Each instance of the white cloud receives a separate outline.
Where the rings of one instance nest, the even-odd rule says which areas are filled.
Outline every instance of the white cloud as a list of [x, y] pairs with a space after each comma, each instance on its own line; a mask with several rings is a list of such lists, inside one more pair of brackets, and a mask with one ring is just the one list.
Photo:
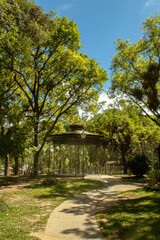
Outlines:
[[107, 108], [108, 108], [109, 103], [110, 104], [113, 104], [114, 102], [114, 100], [109, 98], [105, 92], [103, 94], [102, 92], [99, 98], [99, 102], [103, 102], [104, 100], [105, 104], [104, 102], [102, 109], [103, 107], [103, 110]]
[[101, 103], [101, 102], [105, 102], [102, 104], [102, 106], [99, 112], [101, 112], [105, 110], [106, 109], [107, 109], [111, 108], [116, 107], [116, 108], [120, 106], [116, 104], [120, 101], [118, 100], [125, 99], [123, 100], [127, 99], [126, 100], [128, 99], [123, 95], [119, 95], [114, 98], [110, 98], [104, 91], [103, 93], [101, 93], [98, 101]]
[[[111, 98], [113, 99], [109, 98], [109, 96], [104, 92], [100, 94], [98, 101], [99, 103], [104, 102], [101, 107], [101, 108], [98, 112], [98, 113], [102, 113], [105, 109], [112, 108], [113, 106], [112, 107], [108, 105], [112, 104], [115, 105], [119, 98], [122, 98], [119, 96], [115, 98]], [[85, 117], [86, 113], [86, 112], [80, 108], [78, 109], [79, 111], [79, 115], [81, 118], [84, 114]], [[91, 113], [87, 113], [88, 117], [89, 120], [91, 117], [93, 117], [93, 114]]]
[[155, 0], [148, 0], [145, 4], [146, 8], [147, 7], [152, 4], [153, 4], [153, 1]]
[[64, 10], [68, 10], [68, 9], [73, 7], [73, 4], [64, 4], [60, 6], [59, 9], [59, 10], [64, 11]]
[[147, 0], [145, 4], [145, 7], [156, 6], [160, 5], [160, 1], [158, 0]]

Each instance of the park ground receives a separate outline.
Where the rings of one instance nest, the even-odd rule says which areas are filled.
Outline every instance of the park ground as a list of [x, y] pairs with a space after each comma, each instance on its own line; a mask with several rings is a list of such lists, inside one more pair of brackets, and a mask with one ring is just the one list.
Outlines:
[[[9, 178], [1, 177], [0, 180], [1, 184], [0, 191], [0, 204], [1, 208], [0, 215], [1, 222], [0, 229], [0, 240], [18, 240], [23, 239], [25, 240], [38, 239], [34, 233], [41, 233], [45, 232], [47, 221], [56, 208], [65, 201], [74, 197], [78, 198], [83, 192], [93, 191], [96, 189], [104, 189], [104, 181], [98, 177], [90, 179], [59, 179], [55, 185], [51, 186], [47, 186], [47, 182], [44, 182], [42, 179], [36, 180], [31, 179], [25, 183], [23, 178], [19, 183], [17, 178]], [[96, 211], [94, 212], [100, 229], [105, 239], [131, 239], [135, 240], [142, 239], [159, 239], [160, 233], [158, 226], [160, 222], [160, 192], [148, 192], [141, 188], [139, 190], [126, 192], [116, 193], [107, 196], [102, 194], [98, 201], [96, 201]], [[6, 209], [2, 211], [2, 203], [6, 204]], [[10, 185], [14, 179], [15, 184]], [[111, 180], [107, 182], [111, 185]], [[113, 181], [115, 185], [117, 181]]]

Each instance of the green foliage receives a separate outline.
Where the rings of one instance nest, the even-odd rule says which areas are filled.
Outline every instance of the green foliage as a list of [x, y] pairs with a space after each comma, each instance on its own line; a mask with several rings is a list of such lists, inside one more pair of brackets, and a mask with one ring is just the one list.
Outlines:
[[38, 158], [45, 144], [48, 135], [54, 132], [54, 129], [59, 120], [65, 117], [68, 112], [73, 114], [71, 110], [75, 107], [88, 107], [89, 102], [93, 103], [96, 102], [99, 95], [103, 88], [103, 84], [107, 81], [107, 74], [98, 64], [94, 59], [89, 59], [87, 55], [78, 51], [81, 47], [80, 42], [80, 34], [77, 25], [74, 20], [70, 21], [65, 17], [62, 18], [56, 15], [53, 11], [47, 14], [38, 6], [34, 2], [25, 0], [16, 0], [12, 1], [8, 0], [4, 0], [0, 2], [1, 15], [0, 22], [1, 35], [0, 48], [0, 63], [2, 71], [2, 80], [4, 81], [6, 72], [8, 74], [7, 82], [11, 83], [13, 88], [8, 92], [15, 93], [18, 97], [18, 105], [22, 110], [23, 116], [26, 116], [31, 127], [32, 126], [34, 147], [39, 147], [35, 154], [34, 167], [35, 172], [38, 172]]
[[117, 159], [122, 165], [126, 165], [128, 157], [134, 153], [132, 152], [145, 153], [150, 156], [155, 158], [155, 150], [160, 140], [159, 136], [160, 136], [159, 128], [156, 124], [146, 117], [138, 107], [130, 101], [125, 99], [121, 99], [107, 109], [101, 113], [97, 114], [91, 119], [87, 123], [87, 127], [89, 131], [97, 133], [104, 134], [108, 142], [107, 147], [108, 151], [115, 150], [117, 155], [116, 161]]
[[57, 184], [58, 183], [58, 179], [54, 178], [47, 178], [42, 181], [42, 186], [48, 187], [47, 186], [49, 187]]
[[[143, 33], [143, 37], [139, 39], [136, 43], [132, 44], [128, 41], [123, 41], [122, 39], [118, 39], [116, 50], [117, 52], [115, 57], [112, 57], [112, 63], [111, 67], [112, 73], [112, 92], [116, 93], [120, 93], [128, 97], [142, 109], [148, 116], [153, 121], [160, 127], [159, 117], [159, 113], [158, 113], [160, 105], [159, 104], [160, 78], [160, 59], [159, 55], [160, 45], [160, 14], [156, 14], [151, 17], [146, 19], [141, 28], [141, 30]], [[152, 112], [149, 115], [146, 109], [147, 109]]]
[[159, 191], [160, 191], [160, 183], [159, 183], [152, 185], [148, 185], [146, 188], [145, 186], [145, 190], [150, 192]]
[[143, 154], [138, 154], [134, 156], [133, 156], [129, 159], [127, 164], [129, 169], [130, 169], [131, 173], [136, 174], [134, 175], [139, 176], [141, 177], [149, 171], [151, 167], [151, 160], [148, 158], [149, 157]]
[[3, 194], [0, 198], [0, 211], [5, 211], [5, 212], [9, 210], [9, 207], [7, 203], [6, 196], [4, 195]]
[[148, 176], [150, 180], [149, 181], [149, 185], [152, 186], [156, 186], [154, 185], [159, 184], [160, 186], [160, 169], [154, 169], [150, 171], [148, 175]]

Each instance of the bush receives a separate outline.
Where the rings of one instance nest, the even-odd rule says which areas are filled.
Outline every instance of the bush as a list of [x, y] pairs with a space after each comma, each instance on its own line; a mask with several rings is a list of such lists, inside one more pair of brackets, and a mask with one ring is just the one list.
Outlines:
[[9, 208], [8, 204], [7, 206], [5, 195], [2, 195], [0, 198], [0, 211], [7, 211]]
[[160, 191], [160, 184], [156, 184], [154, 185], [149, 185], [143, 188], [147, 191], [150, 192], [156, 191]]
[[160, 186], [160, 169], [155, 169], [151, 171], [151, 173], [150, 171], [148, 175], [149, 179], [149, 185], [153, 186], [157, 184], [157, 182]]
[[151, 160], [148, 158], [149, 157], [143, 154], [142, 155], [138, 154], [136, 155], [131, 157], [128, 162], [128, 167], [130, 170], [130, 172], [139, 177], [141, 177], [149, 171], [151, 167]]
[[58, 180], [55, 178], [47, 178], [42, 181], [42, 186], [49, 186], [47, 187], [55, 185], [58, 183]]

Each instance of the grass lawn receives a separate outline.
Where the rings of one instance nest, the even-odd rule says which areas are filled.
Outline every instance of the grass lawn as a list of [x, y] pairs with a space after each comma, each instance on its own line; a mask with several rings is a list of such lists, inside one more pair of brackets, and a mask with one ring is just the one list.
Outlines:
[[118, 205], [111, 208], [100, 214], [96, 215], [97, 220], [106, 239], [109, 240], [160, 240], [160, 192], [147, 192], [144, 190], [140, 189], [135, 191], [131, 191], [123, 194], [130, 195], [135, 197], [135, 199], [122, 200]]
[[[9, 208], [7, 211], [0, 210], [0, 240], [32, 240], [38, 238], [30, 236], [30, 232], [35, 232], [40, 230], [43, 231], [46, 225], [49, 216], [53, 209], [65, 200], [82, 192], [90, 190], [101, 187], [102, 183], [98, 181], [89, 180], [73, 179], [64, 179], [59, 181], [56, 185], [49, 187], [44, 187], [40, 182], [31, 184], [28, 186], [16, 189], [12, 188], [6, 191], [5, 189], [0, 191], [0, 200], [3, 195], [5, 198], [5, 202], [8, 204]], [[5, 179], [3, 176], [3, 182]]]

